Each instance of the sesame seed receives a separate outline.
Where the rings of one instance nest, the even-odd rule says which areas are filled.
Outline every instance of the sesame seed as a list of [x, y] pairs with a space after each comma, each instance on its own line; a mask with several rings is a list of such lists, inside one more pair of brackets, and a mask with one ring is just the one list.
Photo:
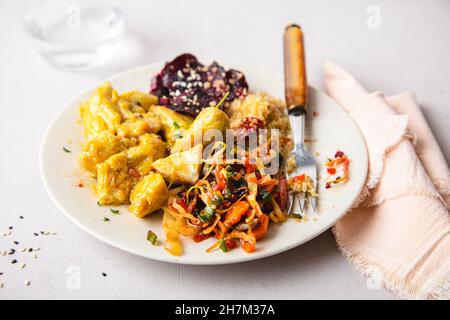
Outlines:
[[17, 241], [12, 242], [16, 245], [18, 245], [20, 243]]
[[24, 269], [26, 265], [22, 263], [21, 265], [20, 263], [20, 268], [23, 269]]
[[13, 228], [13, 226], [11, 226], [10, 225], [9, 230], [12, 230]]
[[28, 252], [32, 252], [33, 250], [33, 248], [29, 248], [28, 251]]
[[23, 216], [19, 216], [20, 219], [24, 219], [24, 217]]
[[107, 276], [107, 274], [103, 272], [102, 271], [102, 276], [105, 277]]
[[27, 251], [27, 248], [24, 248], [20, 251], [23, 252]]
[[25, 286], [28, 286], [32, 283], [28, 280], [25, 280], [24, 282]]
[[40, 234], [36, 233], [32, 233], [35, 235], [33, 236], [38, 236]]
[[12, 255], [16, 252], [16, 250], [11, 248], [9, 253], [7, 254]]
[[11, 262], [11, 264], [13, 264], [17, 263], [17, 260], [15, 259], [14, 258]]
[[4, 287], [4, 284], [2, 283], [0, 283], [0, 289]]
[[34, 254], [33, 257], [35, 259], [37, 259], [38, 255], [37, 257], [37, 254]]

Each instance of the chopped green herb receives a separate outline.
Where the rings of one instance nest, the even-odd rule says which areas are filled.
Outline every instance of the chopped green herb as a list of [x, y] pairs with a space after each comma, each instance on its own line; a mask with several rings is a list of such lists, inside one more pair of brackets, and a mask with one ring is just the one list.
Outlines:
[[181, 133], [177, 132], [176, 134], [175, 132], [175, 138], [179, 139], [183, 138], [183, 135]]
[[200, 212], [199, 216], [198, 216], [201, 221], [204, 222], [210, 221], [213, 216], [215, 212], [215, 211], [212, 207], [208, 206], [206, 206], [205, 209], [204, 209]]
[[298, 214], [294, 214], [296, 213], [289, 215], [293, 218], [302, 220], [301, 219], [303, 218], [302, 215]]
[[215, 194], [211, 200], [211, 204], [217, 206], [218, 206], [222, 204], [223, 200], [222, 196], [218, 195], [220, 194]]
[[231, 200], [232, 198], [232, 193], [230, 188], [225, 188], [223, 192], [224, 198], [227, 200]]
[[227, 245], [226, 247], [226, 242], [223, 237], [220, 241], [219, 247], [223, 252], [227, 252], [228, 250]]
[[106, 217], [103, 217], [103, 221], [108, 222], [106, 221], [110, 221], [110, 219]]
[[97, 203], [98, 206], [102, 206], [98, 200]]
[[180, 127], [178, 123], [177, 122], [173, 122], [173, 125], [175, 129], [180, 129]]
[[148, 229], [147, 235], [147, 239], [152, 245], [156, 245], [157, 243], [157, 236], [153, 231], [149, 230]]
[[120, 211], [118, 209], [114, 209], [112, 208], [110, 209], [111, 213], [116, 214], [120, 214]]
[[61, 148], [67, 153], [71, 153], [71, 150], [68, 149], [64, 147]]

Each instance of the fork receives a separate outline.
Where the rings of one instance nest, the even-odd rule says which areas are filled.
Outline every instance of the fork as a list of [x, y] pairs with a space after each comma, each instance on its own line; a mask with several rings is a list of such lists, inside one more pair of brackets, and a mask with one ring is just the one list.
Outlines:
[[[308, 88], [306, 75], [303, 40], [303, 33], [300, 26], [293, 24], [286, 27], [284, 35], [284, 63], [285, 85], [285, 96], [292, 133], [293, 134], [294, 148], [292, 155], [296, 163], [296, 167], [295, 171], [287, 174], [287, 177], [290, 178], [304, 174], [308, 176], [312, 179], [315, 191], [317, 188], [317, 167], [315, 159], [309, 152], [305, 150], [304, 139], [305, 124], [308, 100]], [[297, 199], [298, 203], [302, 214], [305, 209], [307, 194], [303, 193], [294, 193], [289, 190], [288, 214], [292, 214], [292, 209]], [[317, 197], [309, 197], [314, 214], [317, 210]]]

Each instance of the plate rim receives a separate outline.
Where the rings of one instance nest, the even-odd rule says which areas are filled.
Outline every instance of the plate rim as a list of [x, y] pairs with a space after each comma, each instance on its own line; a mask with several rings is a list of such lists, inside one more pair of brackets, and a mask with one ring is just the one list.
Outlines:
[[[107, 81], [113, 82], [116, 79], [141, 70], [159, 67], [165, 64], [163, 62], [156, 62], [124, 70], [109, 77], [103, 78], [94, 85], [90, 86], [68, 100], [52, 119], [44, 132], [39, 151], [39, 165], [40, 175], [47, 193], [55, 206], [73, 223], [82, 230], [94, 238], [103, 242], [108, 245], [125, 252], [148, 259], [170, 263], [188, 265], [223, 265], [240, 263], [254, 261], [276, 255], [283, 252], [288, 251], [301, 245], [317, 237], [334, 226], [340, 219], [348, 213], [358, 199], [358, 195], [353, 199], [345, 210], [338, 216], [328, 221], [323, 227], [312, 233], [298, 242], [283, 246], [276, 249], [261, 253], [257, 256], [248, 255], [227, 261], [217, 261], [213, 259], [200, 260], [193, 260], [188, 257], [180, 258], [169, 254], [156, 256], [144, 254], [138, 251], [107, 239], [97, 232], [80, 222], [71, 214], [64, 209], [64, 207], [55, 196], [50, 185], [48, 178], [45, 172], [44, 155], [44, 150], [52, 129], [62, 114], [82, 96], [95, 89], [101, 83]], [[366, 161], [364, 161], [364, 181], [366, 181], [368, 173], [368, 154], [367, 145], [361, 130], [354, 120], [343, 107], [326, 93], [318, 89], [313, 86], [309, 85], [309, 90], [313, 90], [325, 96], [346, 113], [361, 137], [363, 142], [364, 156]], [[359, 196], [363, 189], [365, 184], [363, 183], [358, 191]], [[267, 72], [272, 70], [266, 68]]]

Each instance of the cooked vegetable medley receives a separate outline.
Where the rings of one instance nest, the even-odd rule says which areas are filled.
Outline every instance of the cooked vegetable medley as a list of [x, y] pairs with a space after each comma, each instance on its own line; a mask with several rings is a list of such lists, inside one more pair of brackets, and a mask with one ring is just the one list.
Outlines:
[[[174, 98], [165, 107], [157, 96], [139, 91], [119, 93], [109, 83], [105, 83], [95, 90], [89, 100], [80, 105], [82, 122], [87, 140], [79, 157], [81, 167], [97, 180], [93, 187], [99, 205], [129, 205], [129, 211], [141, 219], [155, 212], [163, 212], [163, 228], [166, 235], [165, 249], [175, 255], [182, 254], [181, 235], [191, 237], [196, 243], [209, 238], [215, 239], [208, 251], [217, 249], [226, 252], [240, 245], [247, 252], [253, 252], [257, 246], [257, 241], [266, 235], [271, 222], [281, 222], [287, 219], [285, 214], [287, 183], [278, 173], [270, 174], [266, 172], [268, 160], [281, 156], [279, 152], [273, 152], [270, 140], [262, 141], [256, 146], [234, 144], [240, 139], [246, 139], [250, 133], [257, 133], [264, 128], [275, 128], [281, 130], [283, 147], [291, 145], [289, 129], [287, 119], [283, 118], [284, 106], [277, 100], [261, 93], [254, 94], [240, 89], [233, 76], [244, 77], [234, 71], [226, 75], [228, 86], [234, 90], [231, 96], [229, 91], [219, 97], [216, 91], [214, 106], [201, 105], [198, 111], [186, 112], [183, 106], [174, 107]], [[231, 141], [222, 142], [207, 134], [211, 128], [224, 136], [231, 132]], [[156, 235], [150, 231], [146, 238], [152, 243], [156, 243]], [[189, 77], [189, 71], [185, 70], [177, 77]], [[168, 92], [159, 90], [157, 94], [162, 96]], [[205, 67], [205, 75], [207, 81], [209, 69]], [[195, 63], [198, 72], [203, 66]], [[198, 136], [204, 137], [201, 141], [196, 140]], [[178, 74], [171, 69], [170, 74]]]

